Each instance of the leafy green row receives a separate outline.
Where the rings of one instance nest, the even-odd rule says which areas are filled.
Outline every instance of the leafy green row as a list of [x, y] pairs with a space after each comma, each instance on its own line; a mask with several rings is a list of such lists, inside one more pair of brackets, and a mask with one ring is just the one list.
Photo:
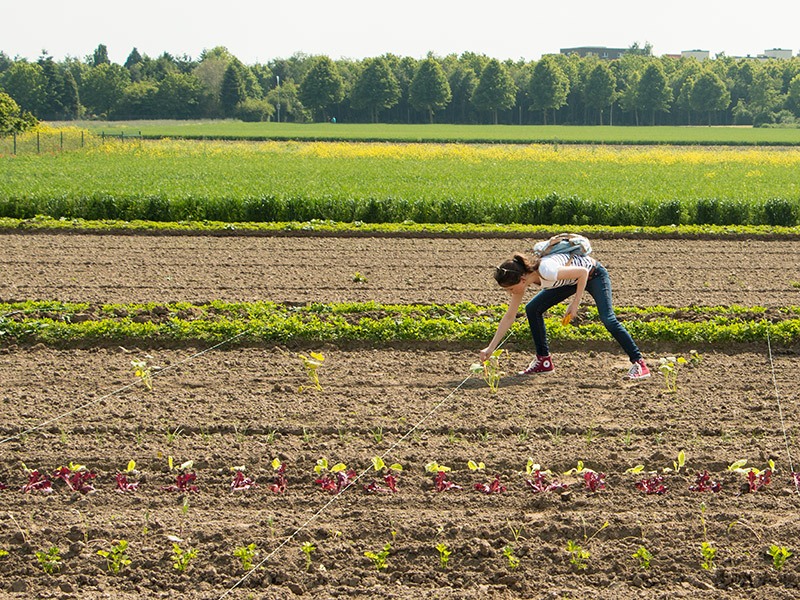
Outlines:
[[[248, 304], [212, 303], [201, 306], [188, 304], [107, 305], [95, 308], [87, 304], [28, 303], [0, 304], [0, 341], [11, 343], [81, 344], [109, 342], [193, 343], [330, 342], [366, 341], [380, 343], [409, 341], [432, 342], [484, 342], [492, 337], [503, 310], [502, 306], [480, 307], [466, 303], [454, 305], [380, 305], [373, 303], [281, 305], [266, 302]], [[644, 342], [735, 343], [771, 340], [778, 344], [792, 345], [800, 341], [800, 307], [779, 310], [778, 319], [753, 318], [763, 310], [740, 307], [711, 307], [693, 312], [707, 318], [688, 321], [675, 318], [663, 307], [654, 307], [646, 320], [636, 319], [643, 309], [628, 312], [620, 310], [621, 317], [635, 338]], [[559, 323], [562, 306], [547, 320], [551, 338], [566, 340], [611, 340], [602, 324], [591, 319], [578, 325], [564, 326]], [[512, 330], [516, 340], [528, 342], [527, 325], [520, 320]]]
[[789, 227], [760, 225], [674, 225], [654, 227], [641, 226], [563, 225], [489, 224], [484, 223], [448, 224], [416, 223], [412, 221], [389, 223], [342, 222], [327, 220], [272, 222], [177, 221], [171, 222], [136, 220], [95, 220], [55, 218], [43, 214], [29, 219], [0, 217], [0, 230], [73, 230], [91, 232], [113, 232], [117, 231], [171, 234], [265, 235], [285, 233], [294, 234], [305, 232], [312, 234], [351, 235], [455, 236], [496, 237], [548, 237], [565, 229], [597, 238], [624, 238], [629, 237], [652, 238], [793, 238], [800, 237], [800, 226]]

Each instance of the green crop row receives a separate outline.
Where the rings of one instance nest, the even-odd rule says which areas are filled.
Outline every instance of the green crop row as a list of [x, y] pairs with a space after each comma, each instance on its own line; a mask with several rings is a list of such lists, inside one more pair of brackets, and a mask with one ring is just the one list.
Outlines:
[[689, 224], [796, 226], [800, 217], [800, 185], [796, 176], [800, 163], [800, 150], [788, 149], [637, 148], [404, 144], [306, 143], [230, 143], [160, 141], [131, 144], [110, 143], [76, 152], [0, 158], [0, 217], [28, 219], [38, 214], [67, 218], [166, 221], [274, 222], [319, 219], [343, 222], [494, 223], [655, 226]]
[[[390, 343], [407, 341], [426, 342], [484, 342], [491, 338], [504, 311], [502, 305], [484, 307], [463, 303], [452, 305], [380, 305], [375, 303], [313, 304], [302, 306], [281, 305], [268, 302], [252, 303], [166, 304], [94, 305], [78, 303], [26, 302], [0, 305], [0, 343], [78, 344], [138, 342], [158, 344], [181, 343], [216, 343], [228, 341], [237, 344], [307, 342], [355, 342]], [[767, 320], [764, 307], [690, 307], [675, 309], [663, 307], [618, 309], [619, 316], [636, 339], [644, 342], [737, 343], [770, 340], [776, 344], [793, 345], [800, 341], [800, 307], [783, 308]], [[611, 340], [603, 325], [590, 318], [579, 325], [564, 326], [559, 323], [564, 307], [556, 307], [547, 321], [551, 338], [557, 340]], [[526, 324], [521, 320], [511, 329], [518, 342], [529, 343]]]
[[[170, 222], [137, 220], [133, 221], [54, 218], [46, 215], [37, 215], [29, 219], [0, 217], [0, 230], [63, 230], [93, 232], [107, 232], [124, 231], [157, 234], [263, 235], [308, 233], [350, 236], [398, 235], [402, 236], [512, 237], [524, 236], [545, 238], [564, 231], [561, 225], [489, 224], [436, 224], [407, 221], [396, 223], [339, 222], [330, 220], [271, 222], [184, 221]], [[731, 238], [795, 238], [800, 236], [800, 226], [789, 227], [760, 225], [672, 225], [656, 227], [636, 226], [580, 225], [569, 230], [596, 238], [706, 238], [710, 239]]]

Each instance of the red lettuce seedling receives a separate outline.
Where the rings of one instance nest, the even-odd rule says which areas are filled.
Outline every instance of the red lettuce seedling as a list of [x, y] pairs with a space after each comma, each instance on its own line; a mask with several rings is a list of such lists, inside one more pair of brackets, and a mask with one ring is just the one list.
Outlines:
[[175, 484], [169, 485], [162, 488], [167, 491], [188, 493], [189, 492], [199, 492], [198, 487], [195, 483], [197, 477], [194, 472], [189, 472], [185, 473], [181, 473], [176, 476]]
[[44, 473], [40, 473], [38, 469], [30, 470], [23, 464], [23, 467], [28, 475], [28, 480], [26, 484], [22, 486], [21, 491], [28, 493], [35, 491], [39, 491], [45, 493], [50, 493], [53, 491], [51, 479]]
[[648, 479], [644, 479], [635, 484], [637, 489], [647, 494], [663, 494], [667, 492], [667, 488], [664, 484], [664, 477], [660, 475], [656, 475]]
[[328, 460], [324, 457], [318, 460], [314, 470], [319, 476], [314, 482], [320, 486], [322, 490], [332, 493], [339, 493], [351, 485], [356, 476], [356, 472], [351, 469], [349, 471], [344, 463], [338, 463], [328, 469]]
[[387, 466], [381, 457], [373, 457], [372, 461], [375, 472], [383, 475], [383, 479], [386, 485], [384, 486], [375, 481], [363, 486], [366, 491], [372, 493], [397, 493], [397, 479], [400, 472], [402, 472], [402, 466], [398, 463]]
[[139, 482], [134, 482], [128, 481], [128, 475], [137, 475], [138, 473], [135, 468], [135, 461], [130, 460], [125, 471], [121, 473], [118, 472], [115, 476], [116, 487], [115, 490], [122, 493], [127, 492], [138, 490]]
[[487, 483], [479, 483], [474, 485], [475, 489], [485, 494], [490, 494], [501, 493], [506, 491], [506, 487], [500, 482], [500, 475], [495, 475], [493, 480]]
[[281, 463], [276, 457], [271, 463], [274, 473], [272, 482], [269, 487], [270, 490], [275, 493], [282, 494], [286, 491], [288, 484], [287, 479], [285, 475], [286, 471], [286, 467], [285, 463]]
[[567, 489], [569, 485], [555, 481], [551, 483], [547, 483], [546, 475], [538, 469], [534, 469], [530, 474], [532, 478], [525, 478], [525, 485], [534, 493], [542, 493]]
[[74, 464], [70, 462], [68, 467], [60, 467], [53, 475], [54, 478], [63, 480], [72, 492], [79, 492], [83, 494], [87, 494], [95, 491], [95, 489], [89, 482], [95, 478], [96, 474], [88, 471], [83, 465]]
[[591, 493], [596, 493], [605, 490], [606, 484], [605, 480], [606, 474], [604, 473], [587, 470], [584, 474], [584, 481], [586, 486]]
[[800, 472], [793, 472], [791, 473], [792, 477], [792, 482], [794, 485], [796, 489], [800, 489]]
[[437, 492], [441, 492], [449, 490], [463, 489], [458, 485], [453, 482], [447, 480], [447, 473], [452, 470], [448, 467], [443, 465], [439, 465], [435, 460], [425, 465], [426, 472], [435, 473], [434, 480], [434, 487]]
[[238, 466], [230, 469], [234, 471], [234, 476], [230, 486], [231, 491], [242, 491], [257, 487], [256, 482], [251, 478], [244, 475], [244, 466]]
[[753, 493], [758, 491], [770, 483], [771, 481], [772, 470], [768, 468], [762, 471], [750, 470], [747, 474], [749, 492]]
[[124, 493], [125, 492], [129, 492], [138, 490], [139, 482], [128, 482], [127, 477], [124, 473], [118, 473], [115, 475], [116, 487], [116, 491]]
[[7, 489], [7, 485], [1, 482], [0, 483], [0, 490], [4, 490]]
[[705, 469], [703, 473], [697, 473], [695, 483], [689, 486], [689, 491], [703, 492], [710, 491], [715, 493], [721, 491], [722, 483], [712, 480], [708, 471]]

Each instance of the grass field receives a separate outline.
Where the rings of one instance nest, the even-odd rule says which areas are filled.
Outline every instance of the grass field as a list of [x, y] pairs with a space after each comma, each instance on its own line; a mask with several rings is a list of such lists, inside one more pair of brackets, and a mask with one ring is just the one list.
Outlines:
[[56, 124], [83, 127], [97, 133], [142, 135], [148, 137], [188, 137], [261, 139], [404, 141], [459, 142], [556, 143], [640, 144], [739, 145], [800, 145], [800, 129], [770, 129], [746, 127], [644, 127], [548, 126], [432, 125], [316, 123], [312, 124], [277, 123], [246, 123], [238, 121], [133, 121], [108, 122], [87, 121]]
[[272, 221], [326, 219], [339, 221], [394, 222], [398, 221], [471, 223], [498, 222], [628, 225], [658, 225], [688, 223], [795, 225], [798, 214], [800, 150], [783, 148], [631, 147], [476, 144], [409, 144], [333, 142], [205, 142], [164, 140], [123, 142], [113, 141], [77, 152], [21, 155], [0, 160], [0, 216], [28, 218], [36, 214], [71, 217], [172, 220]]

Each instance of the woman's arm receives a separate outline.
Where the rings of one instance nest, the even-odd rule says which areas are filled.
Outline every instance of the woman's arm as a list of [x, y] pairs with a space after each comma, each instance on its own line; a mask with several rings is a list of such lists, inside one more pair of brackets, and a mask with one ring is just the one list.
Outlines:
[[480, 351], [480, 358], [481, 362], [488, 360], [516, 319], [517, 314], [525, 292], [521, 293], [512, 295], [506, 312], [499, 323], [498, 328], [490, 343], [487, 347]]
[[576, 292], [567, 309], [567, 314], [570, 314], [573, 318], [577, 316], [578, 310], [588, 279], [589, 271], [586, 267], [576, 266], [567, 266], [559, 268], [556, 277], [557, 280], [576, 280]]

